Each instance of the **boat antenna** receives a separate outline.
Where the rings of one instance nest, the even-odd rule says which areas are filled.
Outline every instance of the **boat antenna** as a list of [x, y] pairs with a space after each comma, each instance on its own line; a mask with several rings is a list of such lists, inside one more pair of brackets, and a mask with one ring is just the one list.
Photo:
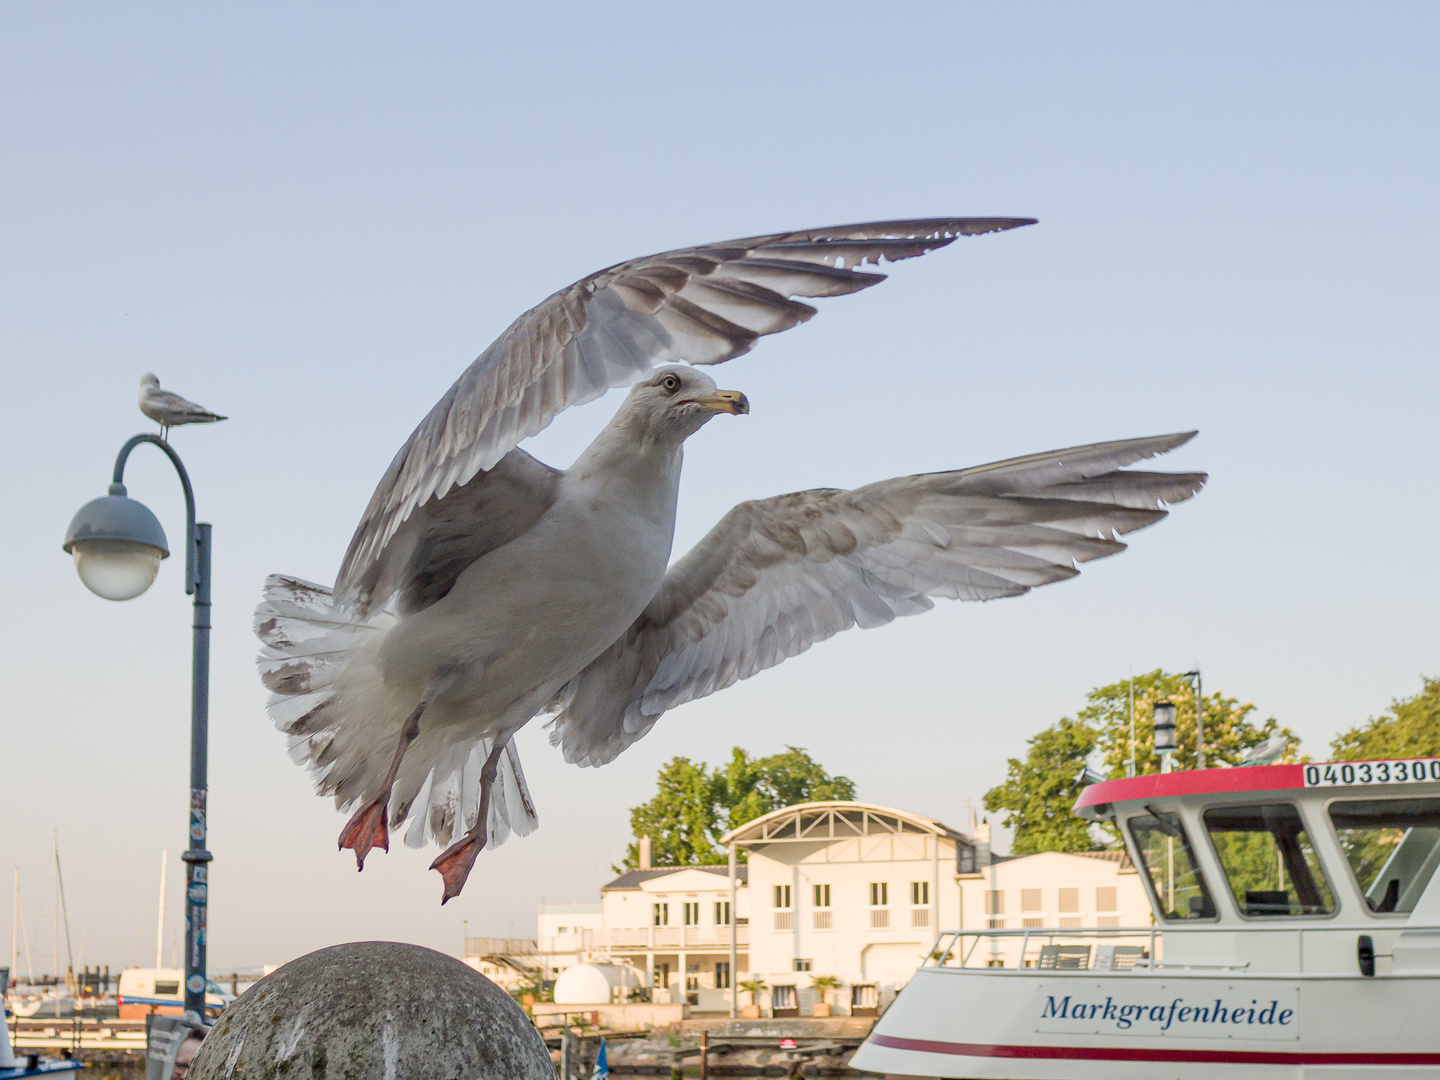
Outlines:
[[1127, 765], [1127, 775], [1132, 776], [1136, 775], [1137, 769], [1135, 723], [1135, 704], [1133, 664], [1130, 665], [1129, 686], [1130, 738], [1130, 756]]

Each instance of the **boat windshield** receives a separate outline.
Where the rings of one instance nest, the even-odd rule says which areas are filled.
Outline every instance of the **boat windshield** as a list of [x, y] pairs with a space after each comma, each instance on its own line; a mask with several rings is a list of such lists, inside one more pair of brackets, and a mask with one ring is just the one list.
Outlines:
[[1127, 824], [1163, 918], [1169, 920], [1210, 919], [1216, 916], [1215, 907], [1196, 862], [1188, 837], [1177, 813], [1154, 810], [1147, 806], [1148, 814], [1130, 817]]
[[1296, 807], [1288, 804], [1222, 807], [1207, 809], [1202, 817], [1231, 891], [1243, 915], [1254, 917], [1283, 917], [1332, 914], [1335, 909], [1334, 898]]
[[1440, 862], [1440, 798], [1340, 801], [1331, 804], [1329, 811], [1340, 845], [1370, 910], [1379, 913], [1411, 913]]

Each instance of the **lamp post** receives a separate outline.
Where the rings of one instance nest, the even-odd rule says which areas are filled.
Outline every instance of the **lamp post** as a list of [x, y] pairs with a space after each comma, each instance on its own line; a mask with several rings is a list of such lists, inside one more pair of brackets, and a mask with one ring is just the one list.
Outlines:
[[143, 504], [129, 498], [122, 480], [127, 457], [136, 446], [148, 442], [160, 448], [174, 465], [183, 489], [186, 507], [185, 592], [194, 597], [192, 664], [189, 845], [182, 857], [187, 865], [184, 1006], [185, 1019], [201, 1023], [205, 1015], [208, 864], [213, 857], [206, 847], [206, 823], [209, 654], [211, 588], [211, 525], [197, 522], [191, 481], [176, 451], [157, 435], [139, 434], [126, 441], [118, 454], [108, 494], [84, 505], [70, 522], [63, 549], [73, 556], [80, 579], [94, 594], [117, 602], [139, 596], [153, 583], [161, 560], [169, 556], [165, 534], [154, 514]]

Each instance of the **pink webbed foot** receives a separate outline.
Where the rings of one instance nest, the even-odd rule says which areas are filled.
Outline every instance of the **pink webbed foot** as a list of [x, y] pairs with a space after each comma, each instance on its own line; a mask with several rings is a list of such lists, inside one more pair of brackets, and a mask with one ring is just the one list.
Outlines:
[[388, 853], [388, 834], [386, 815], [389, 798], [388, 793], [365, 802], [355, 813], [339, 835], [339, 850], [353, 849], [357, 859], [357, 871], [363, 871], [364, 860], [372, 849], [378, 847]]
[[444, 883], [444, 892], [442, 896], [442, 905], [460, 894], [477, 857], [485, 845], [485, 839], [467, 833], [463, 838], [448, 848], [435, 859], [430, 868], [441, 873]]

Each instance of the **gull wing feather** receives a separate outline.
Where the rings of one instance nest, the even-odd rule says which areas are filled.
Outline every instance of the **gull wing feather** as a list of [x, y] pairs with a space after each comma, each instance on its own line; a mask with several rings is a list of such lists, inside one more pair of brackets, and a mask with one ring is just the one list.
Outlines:
[[721, 690], [852, 626], [870, 627], [933, 608], [933, 598], [986, 600], [1022, 594], [1037, 586], [1077, 576], [1078, 565], [1125, 549], [1118, 537], [1154, 523], [1204, 486], [1206, 474], [1124, 471], [1134, 461], [1172, 450], [1194, 436], [1193, 432], [1076, 447], [962, 470], [902, 477], [849, 491], [818, 489], [739, 504], [669, 570], [655, 598], [627, 632], [556, 695], [551, 738], [574, 764], [606, 764], [649, 730], [666, 710]]
[[959, 236], [996, 231], [1033, 223], [1025, 218], [936, 218], [849, 225], [766, 235], [682, 249], [623, 262], [583, 278], [519, 317], [472, 363], [422, 421], [392, 461], [370, 501], [349, 546], [335, 585], [338, 601], [355, 603], [382, 552], [416, 509], [493, 467], [522, 440], [542, 430], [563, 409], [597, 398], [612, 387], [627, 385], [663, 363], [717, 364], [747, 352], [760, 337], [784, 330], [810, 318], [817, 309], [794, 299], [844, 295], [884, 281], [884, 274], [856, 270], [863, 264], [914, 257], [947, 245]]

